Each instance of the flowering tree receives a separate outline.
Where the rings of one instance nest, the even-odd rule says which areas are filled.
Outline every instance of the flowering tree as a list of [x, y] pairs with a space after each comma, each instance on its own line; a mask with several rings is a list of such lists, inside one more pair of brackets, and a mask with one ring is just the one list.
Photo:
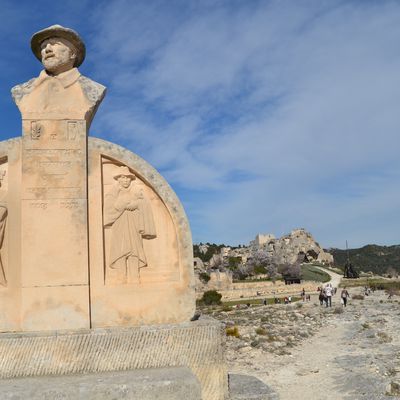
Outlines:
[[265, 250], [259, 249], [252, 253], [251, 257], [248, 260], [246, 266], [248, 270], [248, 275], [266, 274], [273, 280], [275, 280], [278, 272], [277, 265], [274, 258]]
[[300, 279], [301, 277], [301, 267], [299, 262], [297, 262], [293, 264], [284, 264], [279, 267], [279, 272], [284, 276], [286, 276], [292, 278], [296, 278]]

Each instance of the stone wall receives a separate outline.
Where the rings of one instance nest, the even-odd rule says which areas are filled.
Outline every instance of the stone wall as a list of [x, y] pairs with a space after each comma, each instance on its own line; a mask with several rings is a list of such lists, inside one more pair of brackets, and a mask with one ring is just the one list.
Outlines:
[[233, 283], [231, 290], [221, 290], [222, 298], [223, 301], [232, 300], [236, 300], [242, 298], [248, 299], [249, 298], [259, 298], [266, 297], [288, 295], [300, 295], [303, 287], [307, 293], [317, 293], [317, 288], [323, 285], [319, 282], [308, 281], [298, 284], [285, 285], [283, 281], [277, 281], [275, 284], [270, 281], [260, 281], [262, 282]]
[[225, 272], [219, 271], [217, 270], [209, 273], [210, 279], [206, 285], [199, 278], [196, 273], [196, 292], [201, 294], [205, 291], [211, 290], [215, 290], [219, 291], [224, 290], [228, 290], [232, 287], [233, 281], [232, 275], [229, 271]]

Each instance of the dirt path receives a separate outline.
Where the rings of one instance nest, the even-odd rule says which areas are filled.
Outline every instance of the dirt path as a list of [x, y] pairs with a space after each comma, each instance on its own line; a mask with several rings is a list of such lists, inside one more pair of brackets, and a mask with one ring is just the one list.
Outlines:
[[[339, 399], [336, 388], [337, 384], [337, 376], [341, 375], [344, 371], [334, 361], [335, 357], [340, 356], [348, 351], [348, 346], [345, 342], [348, 321], [346, 324], [339, 324], [329, 323], [318, 333], [310, 340], [298, 348], [294, 350], [290, 356], [286, 356], [279, 361], [280, 367], [272, 370], [267, 379], [268, 384], [274, 388], [279, 394], [282, 400], [289, 399], [317, 399], [321, 400], [328, 399]], [[336, 393], [334, 397], [331, 395]]]
[[331, 279], [329, 282], [333, 287], [337, 287], [338, 288], [342, 278], [342, 275], [327, 269], [315, 266], [315, 268], [316, 268], [330, 275]]
[[377, 292], [361, 301], [354, 300], [343, 314], [334, 314], [326, 322], [325, 326], [314, 336], [295, 349], [290, 356], [284, 356], [279, 362], [280, 368], [274, 368], [268, 375], [266, 382], [278, 392], [281, 400], [306, 399], [330, 400], [353, 399], [377, 400], [382, 399], [394, 399], [385, 394], [388, 385], [400, 370], [399, 306], [397, 302], [388, 302], [385, 292]]
[[[230, 370], [255, 375], [277, 392], [281, 400], [376, 400], [400, 398], [385, 395], [392, 381], [400, 383], [400, 313], [398, 298], [390, 301], [382, 290], [362, 300], [351, 300], [347, 308], [341, 314], [338, 294], [334, 298], [334, 305], [332, 309], [319, 308], [325, 315], [320, 326], [315, 334], [307, 338], [298, 345], [290, 349], [289, 354], [280, 355], [246, 347], [230, 353]], [[315, 304], [304, 304], [303, 309], [315, 310], [319, 306]], [[352, 289], [351, 293], [355, 295], [356, 289]], [[282, 332], [286, 329], [282, 325]]]

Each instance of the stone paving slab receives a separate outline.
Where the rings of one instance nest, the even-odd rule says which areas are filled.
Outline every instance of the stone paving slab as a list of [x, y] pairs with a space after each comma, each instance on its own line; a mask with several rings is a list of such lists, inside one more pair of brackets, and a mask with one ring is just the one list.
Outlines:
[[188, 368], [160, 368], [142, 370], [113, 372], [52, 377], [48, 376], [21, 378], [2, 380], [0, 386], [0, 399], [5, 400], [127, 400], [202, 400], [200, 383]]

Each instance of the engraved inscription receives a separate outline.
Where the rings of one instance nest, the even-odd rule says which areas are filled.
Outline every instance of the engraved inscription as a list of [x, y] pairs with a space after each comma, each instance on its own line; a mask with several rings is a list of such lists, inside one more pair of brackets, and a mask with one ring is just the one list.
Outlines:
[[78, 149], [25, 149], [24, 151], [26, 155], [31, 156], [52, 156], [56, 155], [67, 156], [80, 156], [83, 154], [82, 150]]
[[31, 124], [31, 139], [34, 140], [39, 140], [39, 139], [43, 133], [44, 130], [43, 125], [36, 121], [32, 121]]
[[70, 161], [39, 161], [39, 167], [42, 173], [46, 175], [65, 175], [69, 172], [68, 168], [72, 166]]
[[48, 205], [48, 202], [42, 201], [40, 202], [30, 202], [29, 204], [30, 208], [40, 209], [44, 210], [47, 209]]
[[83, 193], [81, 188], [77, 187], [51, 187], [45, 186], [47, 187], [27, 187], [25, 192], [33, 195], [37, 198], [77, 198], [82, 197], [84, 193]]
[[71, 209], [75, 209], [79, 208], [79, 203], [75, 201], [61, 201], [60, 206], [62, 208]]

